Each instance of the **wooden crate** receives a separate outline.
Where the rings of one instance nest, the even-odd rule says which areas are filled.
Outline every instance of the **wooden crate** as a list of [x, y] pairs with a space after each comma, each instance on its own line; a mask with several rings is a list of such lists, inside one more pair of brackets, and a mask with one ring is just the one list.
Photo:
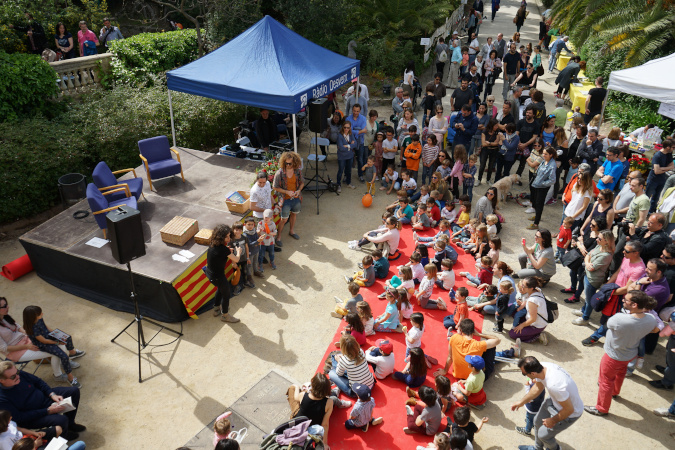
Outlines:
[[238, 193], [245, 199], [244, 203], [239, 203], [231, 202], [226, 200], [226, 204], [228, 208], [228, 210], [234, 213], [243, 214], [247, 212], [250, 208], [250, 198], [249, 192], [239, 190]]
[[209, 229], [202, 229], [194, 236], [196, 244], [205, 245], [209, 245], [211, 237], [213, 230]]
[[163, 242], [180, 246], [183, 246], [191, 238], [196, 235], [199, 229], [197, 220], [178, 216], [176, 216], [159, 231]]

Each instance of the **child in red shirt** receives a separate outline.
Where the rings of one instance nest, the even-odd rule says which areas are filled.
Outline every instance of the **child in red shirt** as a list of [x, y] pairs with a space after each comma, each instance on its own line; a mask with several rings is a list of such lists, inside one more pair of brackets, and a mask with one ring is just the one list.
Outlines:
[[572, 230], [571, 228], [575, 220], [571, 217], [566, 217], [563, 221], [558, 233], [556, 241], [557, 249], [555, 255], [555, 259], [557, 263], [561, 263], [561, 259], [566, 252], [571, 242], [572, 236]]
[[460, 272], [460, 275], [467, 278], [467, 284], [474, 287], [479, 286], [482, 284], [486, 284], [491, 285], [493, 277], [493, 262], [491, 257], [487, 256], [483, 256], [480, 261], [481, 265], [479, 273], [474, 277], [468, 272]]
[[427, 214], [431, 221], [431, 226], [434, 227], [439, 223], [441, 219], [441, 215], [440, 210], [436, 202], [436, 200], [430, 197], [426, 202], [427, 208]]

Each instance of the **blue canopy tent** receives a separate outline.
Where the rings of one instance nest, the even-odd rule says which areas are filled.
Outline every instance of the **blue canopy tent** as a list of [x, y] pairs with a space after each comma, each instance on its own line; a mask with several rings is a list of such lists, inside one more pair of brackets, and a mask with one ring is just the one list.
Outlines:
[[360, 62], [325, 49], [292, 31], [269, 16], [266, 16], [253, 26], [220, 48], [185, 66], [173, 70], [167, 73], [173, 140], [176, 144], [171, 95], [172, 90], [255, 107], [293, 114], [293, 130], [295, 136], [295, 114], [307, 106], [309, 100], [324, 97], [360, 75]]

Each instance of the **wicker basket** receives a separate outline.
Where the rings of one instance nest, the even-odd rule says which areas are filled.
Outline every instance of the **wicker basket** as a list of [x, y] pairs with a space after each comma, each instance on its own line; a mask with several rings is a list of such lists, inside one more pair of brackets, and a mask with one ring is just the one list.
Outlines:
[[179, 246], [183, 246], [191, 238], [196, 235], [199, 229], [197, 220], [178, 216], [176, 216], [159, 231], [163, 242]]
[[205, 245], [209, 245], [212, 233], [212, 229], [202, 229], [194, 236], [196, 244]]

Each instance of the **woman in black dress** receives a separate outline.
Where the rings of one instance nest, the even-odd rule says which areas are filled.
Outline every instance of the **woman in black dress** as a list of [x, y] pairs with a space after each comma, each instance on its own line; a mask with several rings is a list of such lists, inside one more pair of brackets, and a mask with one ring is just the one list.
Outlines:
[[228, 245], [231, 239], [232, 231], [229, 226], [220, 224], [214, 229], [210, 240], [210, 244], [207, 254], [207, 268], [213, 283], [218, 289], [214, 299], [214, 316], [221, 316], [222, 322], [235, 323], [241, 321], [229, 313], [229, 303], [231, 295], [231, 286], [230, 282], [225, 275], [225, 269], [228, 258], [234, 263], [238, 263], [243, 251], [242, 247], [237, 248], [235, 255]]
[[75, 58], [76, 55], [75, 52], [72, 34], [68, 32], [65, 26], [62, 22], [59, 22], [56, 27], [55, 41], [57, 49], [61, 51], [63, 55], [63, 59], [68, 59]]

